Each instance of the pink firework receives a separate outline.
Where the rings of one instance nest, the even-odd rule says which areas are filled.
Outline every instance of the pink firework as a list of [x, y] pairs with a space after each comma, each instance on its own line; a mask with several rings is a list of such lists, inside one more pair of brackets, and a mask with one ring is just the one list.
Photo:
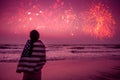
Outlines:
[[86, 13], [81, 14], [80, 19], [81, 17], [83, 21], [82, 25], [83, 27], [83, 31], [86, 33], [90, 34], [94, 36], [102, 39], [103, 38], [109, 38], [113, 36], [114, 34], [114, 26], [115, 22], [113, 18], [111, 13], [109, 12], [109, 8], [104, 5], [105, 4], [97, 3], [99, 4], [95, 4], [89, 9], [91, 10], [84, 12]]
[[[73, 37], [73, 28], [75, 27], [73, 27], [75, 19], [76, 19], [76, 15], [74, 11], [70, 5], [69, 8], [65, 9], [64, 2], [60, 0], [56, 0], [55, 3], [52, 4], [46, 8], [41, 8], [41, 5], [36, 3], [35, 5], [28, 6], [27, 9], [24, 5], [20, 5], [22, 6], [18, 8], [18, 13], [12, 17], [15, 19], [11, 23], [18, 27], [15, 30], [14, 28], [15, 32], [18, 32], [18, 30], [23, 31], [30, 31], [32, 29], [37, 29], [44, 32], [45, 34], [50, 33], [50, 31], [54, 33], [62, 35], [61, 34], [65, 35], [64, 34], [72, 35]], [[30, 1], [29, 3], [31, 3]]]

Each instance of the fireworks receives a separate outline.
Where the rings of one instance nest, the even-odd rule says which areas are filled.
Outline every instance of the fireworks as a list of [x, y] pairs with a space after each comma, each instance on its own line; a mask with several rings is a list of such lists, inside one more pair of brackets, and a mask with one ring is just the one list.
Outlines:
[[12, 23], [13, 24], [15, 24], [13, 25], [18, 27], [15, 29], [15, 32], [18, 32], [18, 28], [19, 28], [19, 30], [29, 31], [33, 29], [38, 29], [38, 30], [47, 32], [48, 30], [48, 32], [51, 31], [55, 33], [59, 34], [63, 33], [64, 34], [68, 33], [66, 34], [71, 34], [73, 29], [71, 28], [75, 28], [71, 25], [73, 25], [73, 22], [75, 19], [76, 14], [75, 14], [73, 9], [71, 8], [66, 9], [62, 8], [64, 7], [64, 2], [60, 1], [61, 0], [56, 0], [56, 2], [46, 9], [44, 9], [40, 8], [40, 4], [33, 5], [30, 7], [26, 9], [26, 7], [25, 9], [23, 5], [21, 8], [18, 8], [18, 13], [12, 17], [14, 17], [14, 19]]
[[89, 11], [88, 11], [81, 15], [81, 16], [83, 20], [83, 25], [82, 23], [83, 27], [83, 31], [94, 36], [103, 39], [101, 38], [105, 38], [112, 37], [114, 33], [114, 26], [112, 26], [116, 23], [115, 22], [112, 16], [113, 15], [109, 12], [109, 8], [108, 8], [103, 4], [99, 3], [94, 5], [93, 6]]
[[[10, 25], [14, 26], [13, 29], [13, 30], [15, 33], [19, 33], [23, 32], [24, 33], [28, 33], [30, 30], [35, 29], [40, 30], [38, 31], [45, 33], [43, 34], [58, 35], [68, 35], [72, 36], [79, 35], [82, 31], [84, 35], [85, 34], [89, 34], [96, 37], [97, 38], [108, 38], [113, 36], [114, 32], [114, 27], [115, 22], [113, 18], [111, 13], [109, 12], [109, 8], [107, 8], [104, 4], [98, 3], [100, 4], [94, 4], [88, 11], [82, 12], [75, 12], [74, 8], [70, 5], [68, 4], [61, 0], [57, 0], [46, 8], [45, 8], [37, 2], [38, 0], [35, 1], [33, 5], [32, 2], [34, 1], [30, 0], [30, 1], [28, 0], [28, 5], [26, 5], [25, 6], [24, 1], [21, 6], [17, 7], [17, 12], [13, 15], [10, 17], [6, 19], [8, 23], [8, 25]], [[66, 3], [67, 4], [67, 8], [66, 5]]]

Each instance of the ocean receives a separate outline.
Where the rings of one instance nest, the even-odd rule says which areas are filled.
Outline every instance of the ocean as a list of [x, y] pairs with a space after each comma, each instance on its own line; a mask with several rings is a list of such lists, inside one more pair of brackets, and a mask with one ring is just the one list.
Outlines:
[[[120, 44], [47, 44], [46, 47], [46, 57], [47, 61], [63, 60], [67, 60], [69, 59], [73, 60], [74, 59], [89, 58], [93, 59], [104, 58], [114, 59], [118, 59], [117, 56], [120, 56]], [[15, 62], [19, 61], [20, 56], [24, 47], [24, 44], [0, 44], [0, 62]]]

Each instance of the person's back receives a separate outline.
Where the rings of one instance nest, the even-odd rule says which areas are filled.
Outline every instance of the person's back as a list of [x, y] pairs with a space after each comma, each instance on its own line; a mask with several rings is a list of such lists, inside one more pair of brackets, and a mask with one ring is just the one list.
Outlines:
[[36, 30], [32, 30], [34, 31], [31, 31], [30, 36], [31, 39], [27, 41], [23, 51], [20, 59], [19, 62], [17, 69], [17, 72], [24, 72], [23, 79], [24, 80], [41, 80], [41, 70], [46, 61], [46, 56], [45, 52], [46, 53], [45, 49], [45, 45], [43, 44], [41, 40], [37, 40], [39, 39], [39, 34]]

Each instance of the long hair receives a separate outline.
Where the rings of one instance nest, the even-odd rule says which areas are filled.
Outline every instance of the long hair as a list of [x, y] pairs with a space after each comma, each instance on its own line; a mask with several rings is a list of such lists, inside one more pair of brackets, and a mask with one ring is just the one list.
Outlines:
[[37, 41], [39, 38], [39, 32], [36, 30], [32, 30], [30, 33], [30, 43], [29, 56], [31, 56], [32, 55], [33, 43]]

